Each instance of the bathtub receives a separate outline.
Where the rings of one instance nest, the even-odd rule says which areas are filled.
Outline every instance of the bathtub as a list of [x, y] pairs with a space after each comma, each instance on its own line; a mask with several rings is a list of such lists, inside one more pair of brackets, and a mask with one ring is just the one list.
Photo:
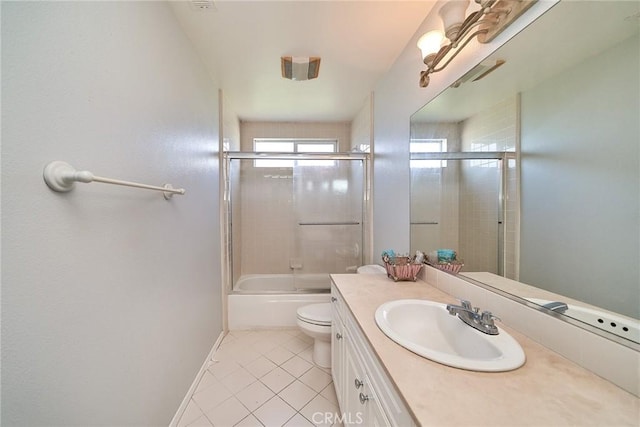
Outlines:
[[331, 282], [328, 274], [290, 274], [250, 274], [241, 276], [237, 281], [233, 289], [233, 293], [285, 293], [308, 292], [329, 292]]
[[242, 275], [234, 287], [234, 291], [228, 295], [228, 329], [233, 330], [270, 328], [297, 328], [296, 315], [297, 308], [309, 304], [330, 302], [330, 280], [327, 274], [296, 275], [295, 282], [292, 274], [257, 275]]

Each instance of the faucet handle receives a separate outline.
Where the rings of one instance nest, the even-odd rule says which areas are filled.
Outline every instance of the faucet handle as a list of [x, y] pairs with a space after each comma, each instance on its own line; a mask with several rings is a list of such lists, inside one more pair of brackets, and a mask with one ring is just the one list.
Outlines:
[[489, 311], [483, 311], [482, 315], [481, 316], [481, 323], [485, 325], [492, 326], [494, 326], [494, 320], [501, 320], [500, 318], [494, 315]]
[[467, 300], [461, 299], [460, 302], [462, 307], [466, 309], [471, 310], [473, 309], [472, 304]]

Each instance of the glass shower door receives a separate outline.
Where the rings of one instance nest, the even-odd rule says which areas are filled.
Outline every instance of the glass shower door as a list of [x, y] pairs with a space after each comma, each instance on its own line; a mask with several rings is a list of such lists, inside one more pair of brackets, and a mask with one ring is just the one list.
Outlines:
[[503, 202], [505, 191], [503, 179], [503, 168], [505, 153], [492, 153], [460, 152], [462, 153], [412, 153], [411, 168], [411, 251], [420, 250], [427, 253], [437, 249], [455, 249], [464, 262], [463, 271], [486, 271], [503, 275], [505, 250], [504, 221], [504, 207]]
[[[442, 161], [436, 160], [411, 160], [411, 196], [410, 219], [411, 253], [415, 254], [417, 250], [429, 252], [445, 245], [446, 239], [441, 239], [441, 228], [443, 224], [441, 218], [442, 209], [446, 210], [446, 200], [442, 200], [443, 172], [446, 172], [441, 165]], [[453, 236], [453, 241], [457, 242], [457, 236]]]
[[357, 266], [362, 265], [364, 188], [364, 161], [360, 159], [328, 159], [317, 160], [296, 160], [293, 173], [294, 232], [292, 236], [293, 257], [290, 266], [294, 273], [294, 283], [297, 290], [326, 289], [330, 287], [329, 274], [353, 272]]

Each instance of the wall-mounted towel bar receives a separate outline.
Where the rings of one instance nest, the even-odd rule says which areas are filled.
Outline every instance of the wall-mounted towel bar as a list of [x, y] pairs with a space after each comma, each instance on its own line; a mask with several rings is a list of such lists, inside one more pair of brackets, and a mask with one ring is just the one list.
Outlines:
[[162, 187], [137, 183], [96, 176], [88, 171], [78, 171], [66, 162], [60, 161], [53, 161], [46, 165], [43, 174], [44, 180], [50, 189], [59, 192], [66, 192], [71, 191], [74, 187], [75, 182], [81, 182], [85, 183], [96, 182], [126, 186], [151, 190], [162, 191], [165, 199], [169, 200], [173, 194], [185, 195], [185, 190], [181, 188], [175, 189], [170, 184], [166, 184]]

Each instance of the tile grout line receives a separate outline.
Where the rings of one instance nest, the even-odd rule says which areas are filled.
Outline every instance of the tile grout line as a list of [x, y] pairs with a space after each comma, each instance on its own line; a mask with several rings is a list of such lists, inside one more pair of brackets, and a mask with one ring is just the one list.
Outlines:
[[[189, 401], [196, 406], [202, 415], [194, 420], [189, 421], [189, 425], [199, 422], [204, 417], [210, 425], [215, 425], [211, 415], [226, 402], [233, 398], [240, 404], [247, 414], [235, 421], [234, 425], [242, 423], [250, 417], [264, 425], [257, 412], [271, 401], [273, 405], [276, 397], [285, 404], [291, 414], [282, 424], [286, 424], [297, 416], [303, 417], [313, 427], [313, 420], [309, 420], [302, 412], [307, 406], [319, 398], [330, 405], [333, 409], [337, 409], [337, 403], [323, 394], [328, 388], [333, 386], [330, 369], [321, 368], [316, 365], [307, 357], [301, 355], [309, 350], [311, 345], [308, 338], [296, 330], [261, 330], [259, 331], [231, 331], [226, 334], [215, 354], [211, 357], [210, 362], [216, 361], [206, 370], [217, 382], [201, 389], [199, 383]], [[219, 351], [231, 350], [234, 344], [241, 346], [236, 351], [244, 352], [248, 350], [250, 359], [254, 351], [252, 360], [244, 359], [239, 363], [233, 357], [230, 363], [236, 364], [236, 369], [222, 377], [209, 370], [218, 363], [224, 363], [226, 360], [217, 360], [216, 356]], [[193, 397], [213, 386], [223, 387], [230, 395], [205, 411]], [[258, 382], [272, 395], [252, 410], [237, 396], [252, 386]], [[295, 406], [280, 394], [297, 382], [313, 392], [311, 396]], [[234, 393], [221, 381], [241, 370], [251, 376], [253, 380]], [[273, 387], [281, 389], [276, 393], [264, 378], [279, 368], [293, 379], [284, 385]], [[327, 384], [317, 386], [319, 390], [300, 379], [315, 368], [329, 377]], [[275, 366], [259, 376], [246, 368], [262, 357]], [[292, 373], [283, 366], [296, 357], [310, 365], [297, 374]], [[256, 351], [255, 347], [260, 345], [260, 336], [268, 337], [275, 334], [280, 334], [280, 338], [275, 346], [270, 346], [262, 351]], [[286, 355], [277, 362], [274, 355], [270, 358], [267, 354], [279, 349], [290, 352], [291, 356]], [[286, 339], [282, 338], [282, 331], [290, 336]], [[292, 346], [299, 346], [296, 351]], [[252, 335], [254, 339], [249, 340]], [[295, 369], [290, 366], [291, 371]]]

